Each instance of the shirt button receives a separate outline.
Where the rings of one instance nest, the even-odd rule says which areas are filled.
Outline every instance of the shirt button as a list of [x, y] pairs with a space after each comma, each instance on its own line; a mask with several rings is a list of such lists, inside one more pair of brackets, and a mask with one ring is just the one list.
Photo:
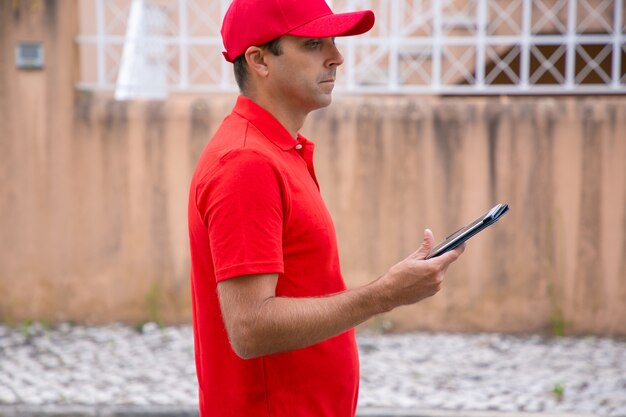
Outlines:
[[301, 150], [303, 148], [302, 144], [297, 144], [295, 147], [296, 150]]

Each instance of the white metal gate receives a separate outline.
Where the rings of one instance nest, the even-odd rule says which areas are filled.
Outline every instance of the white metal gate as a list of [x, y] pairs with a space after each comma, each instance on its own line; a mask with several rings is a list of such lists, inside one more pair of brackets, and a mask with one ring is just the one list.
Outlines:
[[[369, 8], [375, 10], [377, 21], [374, 29], [365, 35], [338, 39], [337, 43], [346, 59], [339, 73], [337, 91], [355, 93], [413, 94], [626, 94], [626, 11], [622, 0], [328, 0], [336, 12]], [[146, 83], [146, 73], [161, 80], [161, 88], [167, 92], [195, 92], [236, 91], [231, 65], [223, 60], [219, 28], [229, 0], [81, 0], [81, 34], [77, 39], [81, 52], [81, 89], [116, 91], [121, 98], [150, 96], [155, 83]], [[162, 68], [157, 72], [139, 71], [132, 77], [125, 68], [135, 68], [142, 62], [145, 68]], [[131, 10], [144, 9], [143, 15]], [[150, 87], [138, 88], [141, 82]]]

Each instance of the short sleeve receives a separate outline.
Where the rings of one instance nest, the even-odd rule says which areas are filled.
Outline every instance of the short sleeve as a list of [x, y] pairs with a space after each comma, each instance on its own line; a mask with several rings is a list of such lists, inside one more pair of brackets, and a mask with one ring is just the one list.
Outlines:
[[233, 151], [222, 157], [215, 171], [198, 186], [196, 199], [199, 211], [207, 228], [211, 253], [217, 282], [243, 275], [267, 273], [280, 273], [284, 272], [282, 244], [283, 218], [283, 210], [282, 183], [280, 173], [267, 157], [254, 151], [244, 149]]

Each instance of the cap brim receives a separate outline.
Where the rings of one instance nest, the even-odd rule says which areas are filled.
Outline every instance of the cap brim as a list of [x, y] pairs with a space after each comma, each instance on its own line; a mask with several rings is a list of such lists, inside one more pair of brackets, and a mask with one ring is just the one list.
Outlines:
[[298, 27], [288, 32], [289, 35], [304, 37], [323, 37], [350, 36], [362, 34], [368, 31], [373, 27], [375, 20], [374, 13], [370, 10], [326, 15]]

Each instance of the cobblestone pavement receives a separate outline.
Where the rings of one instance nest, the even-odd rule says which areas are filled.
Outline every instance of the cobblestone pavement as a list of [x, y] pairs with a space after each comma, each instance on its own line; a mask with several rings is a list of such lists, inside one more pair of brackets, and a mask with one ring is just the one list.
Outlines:
[[[361, 386], [359, 406], [364, 409], [416, 409], [577, 414], [604, 416], [626, 416], [626, 341], [595, 337], [565, 338], [520, 337], [498, 334], [481, 334], [412, 333], [399, 335], [358, 334], [361, 359]], [[192, 331], [190, 326], [164, 327], [148, 324], [139, 329], [121, 325], [90, 327], [62, 325], [50, 330], [36, 324], [16, 329], [0, 326], [0, 406], [131, 406], [136, 407], [159, 406], [189, 410], [197, 405]]]

